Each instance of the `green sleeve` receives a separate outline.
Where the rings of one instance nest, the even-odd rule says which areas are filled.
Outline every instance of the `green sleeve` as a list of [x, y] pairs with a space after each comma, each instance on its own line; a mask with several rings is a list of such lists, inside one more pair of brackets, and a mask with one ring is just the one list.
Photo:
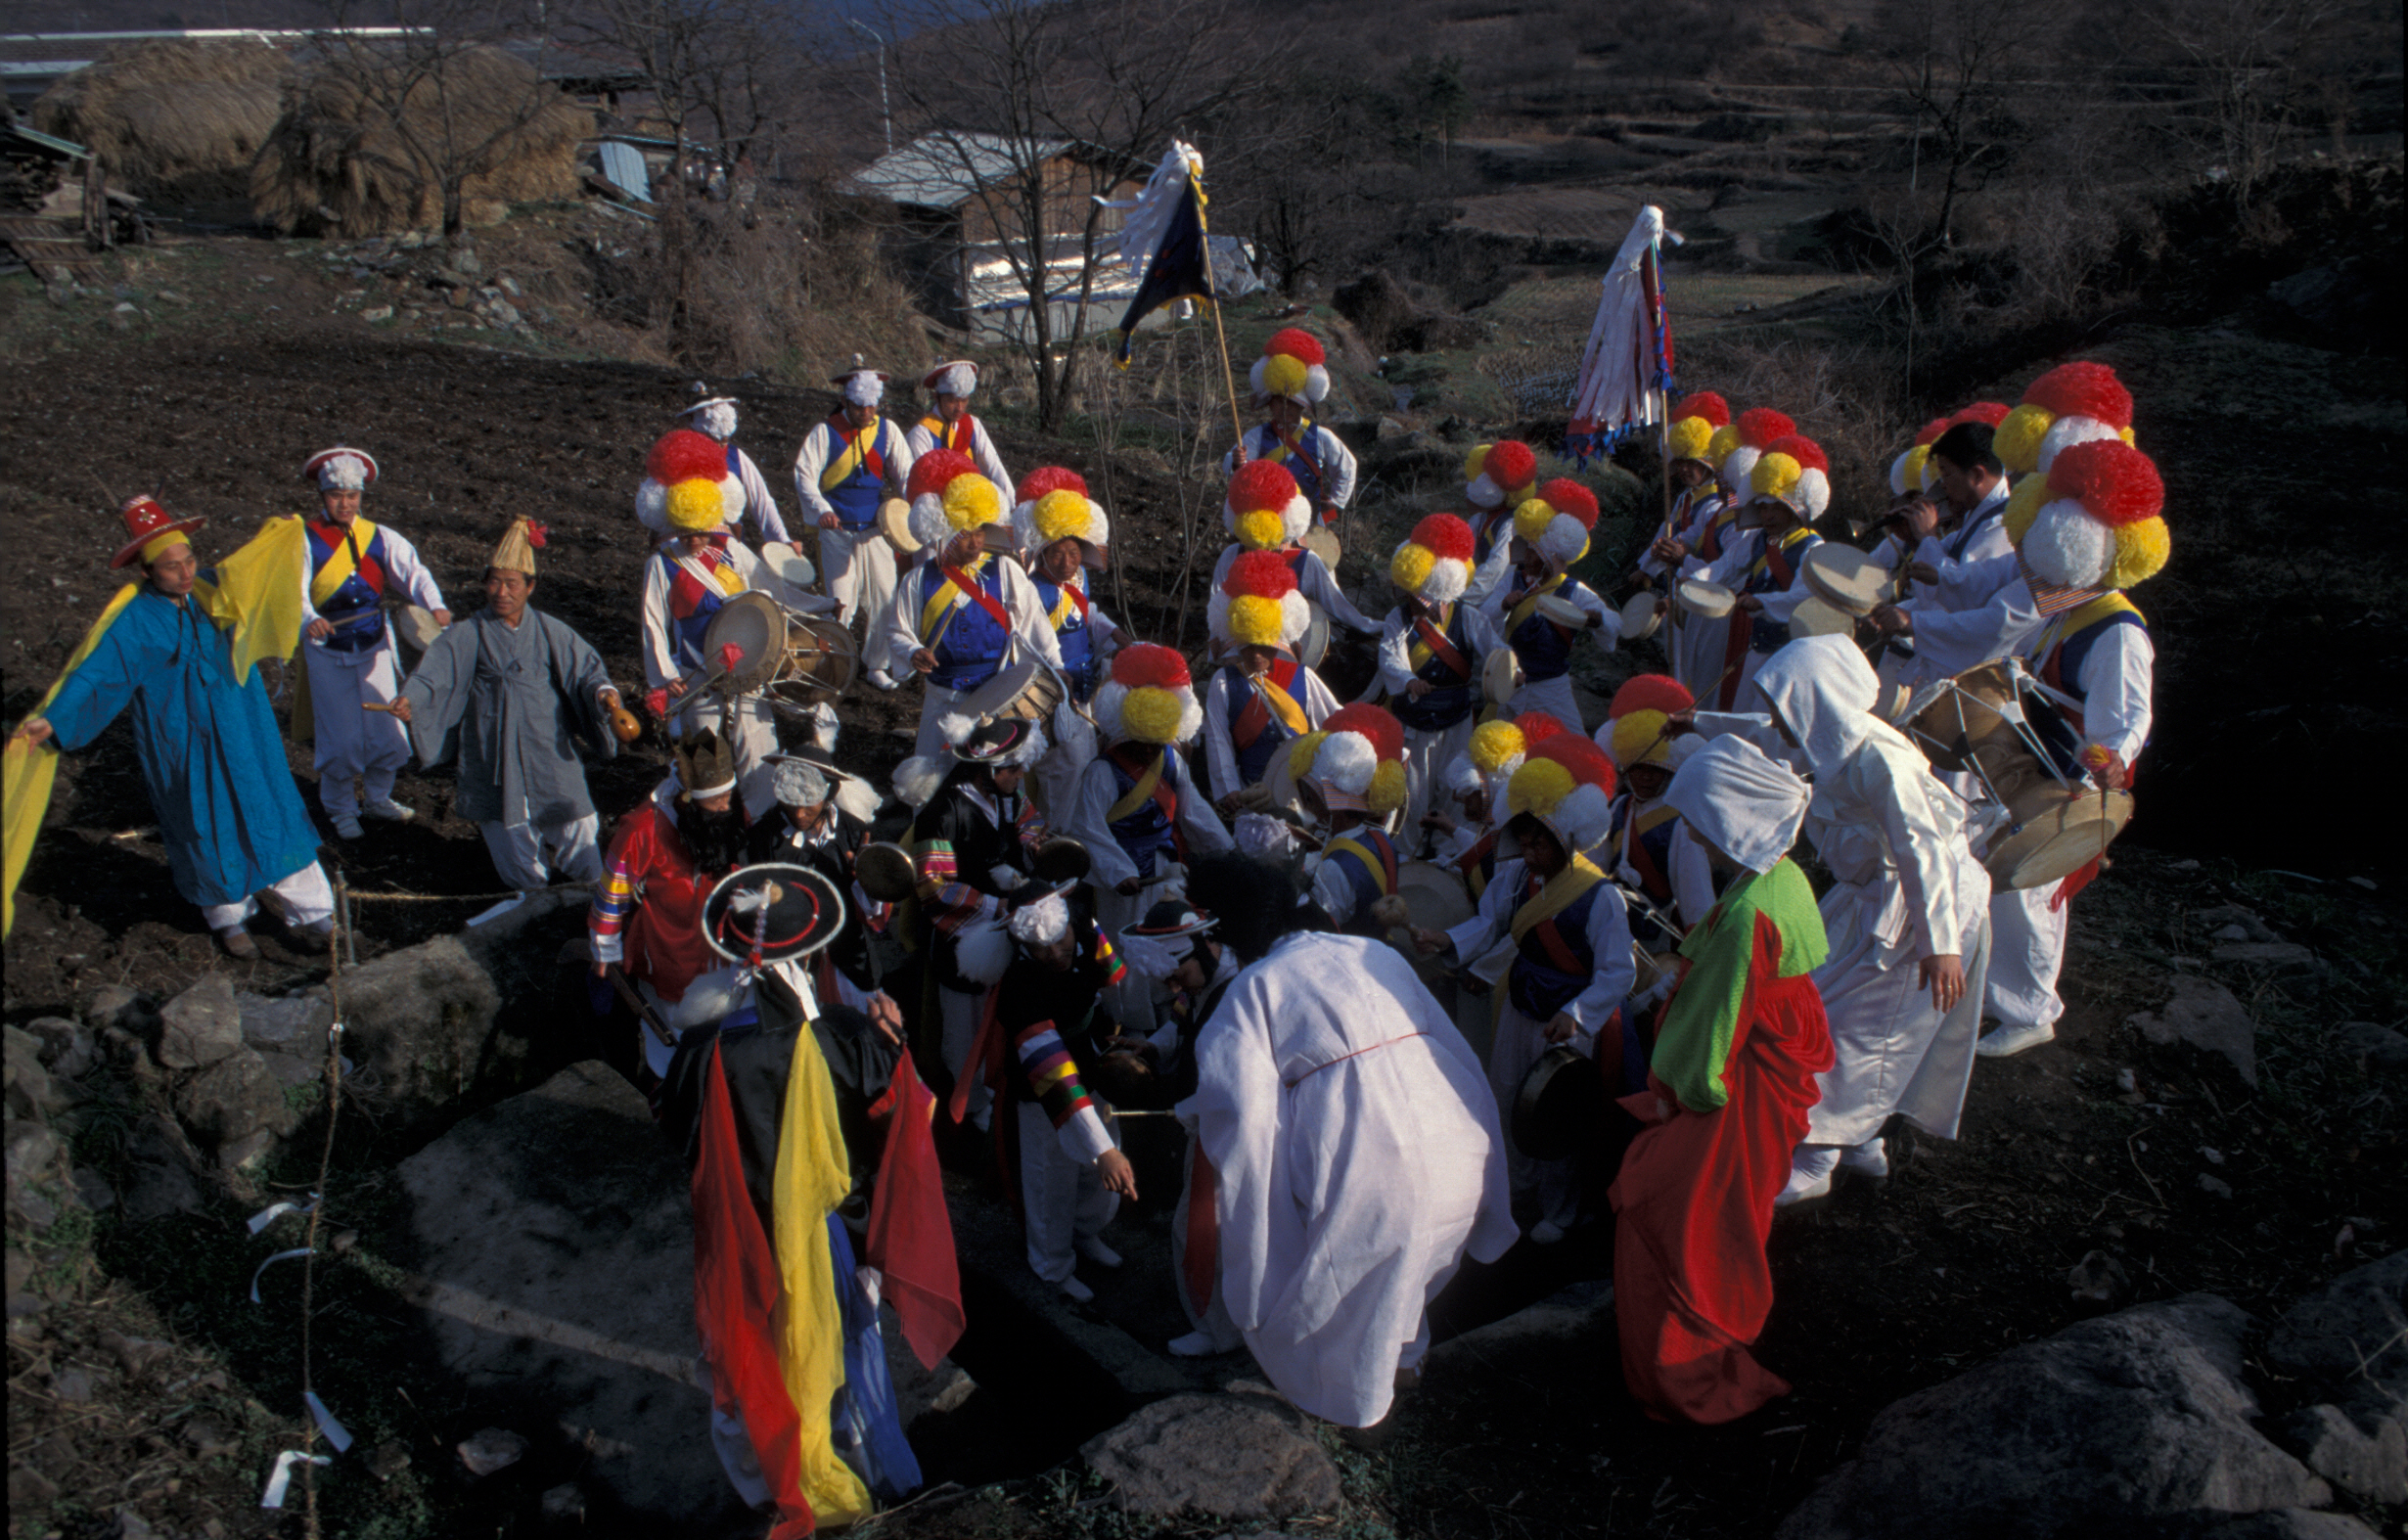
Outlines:
[[1749, 980], [1758, 904], [1756, 891], [1765, 880], [1751, 877], [1733, 883], [1705, 924], [1694, 929], [1679, 949], [1691, 966], [1660, 1022], [1650, 1068], [1685, 1110], [1704, 1112], [1720, 1109], [1729, 1099], [1723, 1080]]

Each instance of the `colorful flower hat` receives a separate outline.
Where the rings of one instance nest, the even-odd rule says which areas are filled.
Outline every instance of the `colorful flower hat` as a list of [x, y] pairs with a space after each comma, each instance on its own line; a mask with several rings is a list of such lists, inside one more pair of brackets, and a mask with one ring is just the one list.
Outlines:
[[1300, 540], [1311, 524], [1311, 509], [1294, 476], [1285, 467], [1267, 460], [1254, 460], [1239, 467], [1229, 480], [1224, 507], [1224, 526], [1248, 550], [1277, 550]]
[[332, 490], [363, 491], [378, 478], [379, 469], [374, 459], [365, 451], [347, 446], [338, 445], [311, 456], [300, 469], [303, 479], [314, 482], [321, 491]]
[[1819, 446], [1806, 436], [1794, 432], [1771, 441], [1761, 452], [1749, 472], [1749, 483], [1753, 497], [1776, 499], [1801, 520], [1808, 522], [1821, 517], [1829, 506], [1831, 495], [1827, 458]]
[[1255, 395], [1261, 398], [1284, 397], [1308, 406], [1324, 400], [1330, 388], [1324, 346], [1301, 329], [1290, 328], [1274, 333], [1250, 370], [1249, 379]]
[[1788, 415], [1769, 408], [1754, 408], [1741, 413], [1735, 422], [1716, 430], [1708, 445], [1721, 484], [1741, 501], [1750, 489], [1749, 474], [1763, 451], [1775, 440], [1795, 433], [1797, 426]]
[[636, 509], [641, 523], [655, 530], [704, 534], [740, 521], [748, 498], [740, 479], [729, 473], [727, 447], [691, 428], [671, 429], [655, 443], [646, 457], [647, 477], [637, 490]]
[[1579, 560], [1588, 548], [1588, 540], [1600, 515], [1596, 494], [1570, 478], [1555, 478], [1537, 488], [1535, 495], [1520, 504], [1515, 510], [1515, 535], [1535, 548], [1551, 569], [1562, 570]]
[[206, 522], [204, 515], [177, 520], [150, 495], [137, 495], [122, 506], [120, 515], [128, 539], [110, 564], [113, 569], [128, 566], [137, 560], [150, 562]]
[[2079, 359], [2054, 368], [2033, 381], [2019, 405], [1995, 425], [1994, 451], [2011, 476], [2049, 472], [2056, 455], [2075, 443], [2113, 438], [2132, 443], [2133, 399], [2110, 366]]
[[1694, 392], [1673, 406], [1668, 430], [1669, 461], [1694, 460], [1712, 468], [1710, 450], [1715, 430], [1729, 425], [1731, 418], [1726, 399], [1716, 392]]
[[1120, 651], [1113, 657], [1109, 681], [1097, 693], [1093, 708], [1096, 721], [1110, 742], [1133, 740], [1159, 747], [1192, 740], [1203, 726], [1203, 712], [1194, 691], [1187, 661], [1175, 649], [1143, 642]]
[[1565, 731], [1561, 722], [1550, 713], [1531, 711], [1512, 719], [1498, 718], [1478, 725], [1465, 748], [1447, 766], [1447, 785], [1458, 795], [1485, 788], [1494, 800], [1501, 800], [1508, 780], [1523, 761], [1530, 746], [1541, 743]]
[[1310, 608], [1299, 592], [1295, 572], [1277, 551], [1247, 551], [1235, 558], [1218, 590], [1213, 594], [1207, 608], [1208, 630], [1214, 641], [1230, 646], [1265, 646], [1292, 650], [1310, 626]]
[[1517, 440], [1505, 440], [1492, 443], [1476, 445], [1464, 462], [1467, 501], [1483, 510], [1517, 506], [1530, 496], [1536, 483], [1537, 456], [1526, 443]]
[[1509, 816], [1531, 815], [1548, 828], [1570, 854], [1586, 851], [1605, 839], [1611, 829], [1611, 805], [1616, 783], [1616, 771], [1611, 758], [1590, 740], [1576, 733], [1562, 732], [1530, 747], [1522, 764], [1514, 771], [1508, 785], [1506, 803]]
[[1938, 474], [1929, 461], [1931, 446], [1949, 430], [1971, 422], [1996, 430], [2011, 410], [2002, 402], [1976, 402], [1927, 424], [1913, 446], [1892, 465], [1890, 476], [1892, 494], [1903, 496], [1910, 491], [1931, 492], [1938, 487]]
[[2045, 484], [2045, 497], [2027, 516], [2011, 503], [2003, 521], [2025, 565], [2043, 581], [2067, 587], [2129, 588], [2161, 570], [2170, 553], [2170, 534], [2162, 518], [2163, 486], [2154, 463], [2142, 452], [2113, 437], [2073, 443], [2055, 455], [2047, 475], [2031, 478]]
[[1312, 782], [1331, 811], [1359, 811], [1381, 816], [1404, 804], [1407, 791], [1402, 727], [1393, 714], [1382, 706], [1360, 703], [1344, 706], [1324, 720], [1320, 728], [1297, 738], [1289, 747], [1289, 771], [1299, 782]]
[[1076, 473], [1061, 467], [1042, 467], [1025, 476], [1017, 489], [1022, 499], [1013, 510], [1012, 520], [1019, 549], [1032, 555], [1064, 539], [1075, 538], [1099, 550], [1109, 545], [1111, 525], [1101, 505], [1090, 498], [1085, 480]]
[[1666, 675], [1642, 674], [1631, 678], [1616, 692], [1609, 706], [1608, 724], [1602, 735], [1615, 766], [1624, 773], [1639, 765], [1657, 765], [1672, 771], [1689, 755], [1687, 747], [1701, 742], [1696, 735], [1673, 736], [1669, 731], [1670, 718], [1695, 706], [1694, 696], [1676, 680]]
[[998, 522], [1005, 517], [1000, 492], [993, 482], [978, 472], [970, 457], [955, 450], [938, 448], [914, 460], [905, 490], [910, 502], [908, 530], [931, 556], [938, 556], [956, 535]]
[[1432, 604], [1449, 604], [1462, 597], [1472, 576], [1475, 537], [1468, 523], [1452, 514], [1440, 513], [1425, 517], [1392, 555], [1389, 577], [1396, 587]]

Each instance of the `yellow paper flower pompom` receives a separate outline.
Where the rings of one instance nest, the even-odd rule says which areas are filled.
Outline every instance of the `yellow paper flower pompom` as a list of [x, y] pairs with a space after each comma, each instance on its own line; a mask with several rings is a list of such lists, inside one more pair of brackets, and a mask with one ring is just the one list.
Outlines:
[[1531, 813], [1543, 817], [1574, 789], [1575, 783], [1570, 771], [1556, 760], [1541, 758], [1527, 761], [1514, 772], [1508, 787], [1507, 800], [1509, 815]]
[[1403, 805], [1407, 795], [1407, 778], [1404, 764], [1397, 760], [1383, 760], [1376, 768], [1365, 798], [1370, 811], [1375, 814], [1386, 813]]
[[1435, 553], [1428, 548], [1408, 541], [1398, 547], [1391, 561], [1390, 576], [1393, 584], [1408, 593], [1418, 593], [1429, 577], [1436, 560]]
[[1742, 444], [1740, 430], [1735, 423], [1714, 429], [1708, 441], [1707, 456], [1711, 463], [1718, 466]]
[[1151, 744], [1167, 744], [1176, 740], [1184, 708], [1178, 693], [1156, 686], [1143, 686], [1128, 692], [1122, 703], [1121, 714], [1123, 729], [1130, 736]]
[[1613, 722], [1611, 738], [1611, 753], [1617, 766], [1625, 771], [1637, 764], [1667, 764], [1670, 758], [1671, 743], [1665, 732], [1668, 719], [1663, 711], [1642, 708], [1629, 711]]
[[1514, 523], [1516, 536], [1533, 545], [1544, 535], [1556, 515], [1555, 509], [1543, 500], [1533, 497], [1520, 504], [1515, 511]]
[[1755, 493], [1786, 498], [1795, 490], [1803, 473], [1803, 468], [1798, 461], [1786, 453], [1769, 452], [1760, 456], [1749, 475], [1750, 486]]
[[1500, 719], [1480, 724], [1472, 735], [1469, 751], [1473, 763], [1484, 775], [1493, 774], [1507, 762], [1524, 756], [1527, 747], [1523, 735], [1512, 721]]
[[1227, 614], [1227, 625], [1230, 636], [1239, 646], [1281, 646], [1284, 620], [1282, 604], [1279, 600], [1249, 594], [1230, 600]]
[[2047, 477], [2033, 471], [2015, 483], [2007, 505], [2001, 516], [2002, 525], [2012, 544], [2020, 545], [2040, 510], [2049, 500]]
[[1277, 396], [1291, 396], [1300, 394], [1306, 389], [1309, 379], [1308, 365], [1291, 354], [1269, 354], [1264, 360], [1262, 372], [1264, 387], [1268, 393]]
[[666, 519], [672, 528], [693, 532], [705, 532], [720, 527], [725, 521], [725, 500], [718, 481], [697, 477], [677, 482], [668, 488], [665, 501]]
[[955, 476], [945, 487], [943, 501], [946, 517], [955, 529], [966, 531], [996, 522], [1002, 516], [1001, 495], [995, 484], [983, 476], [972, 474]]
[[1284, 521], [1280, 512], [1275, 510], [1255, 510], [1238, 515], [1236, 521], [1236, 531], [1242, 544], [1249, 550], [1275, 549], [1280, 543], [1285, 531]]
[[2042, 440], [2055, 419], [2048, 409], [2027, 402], [2011, 410], [1994, 430], [1992, 449], [2010, 475], [2027, 474], [2036, 470]]
[[1490, 445], [1482, 443], [1474, 446], [1468, 453], [1463, 464], [1463, 479], [1468, 483], [1482, 474]]
[[2127, 446], [2136, 444], [2134, 429], [2128, 426], [2118, 430], [2118, 436]]
[[2153, 576], [2163, 567], [2170, 555], [2170, 533], [2161, 516], [2151, 518], [2115, 528], [2114, 533], [2114, 555], [2105, 580], [2107, 587], [2129, 588]]
[[1714, 432], [1713, 426], [1699, 416], [1675, 420], [1668, 429], [1669, 453], [1672, 459], [1703, 459], [1708, 451]]
[[1906, 491], [1910, 493], [1921, 490], [1923, 483], [1923, 476], [1929, 457], [1930, 445], [1919, 444], [1912, 447], [1901, 457], [1900, 468]]
[[1033, 524], [1043, 544], [1050, 545], [1065, 538], [1084, 534], [1090, 525], [1089, 500], [1083, 495], [1067, 487], [1047, 493], [1035, 503], [1031, 516]]
[[1310, 772], [1320, 747], [1329, 736], [1325, 731], [1316, 731], [1299, 736], [1289, 747], [1288, 764], [1290, 776], [1300, 781]]

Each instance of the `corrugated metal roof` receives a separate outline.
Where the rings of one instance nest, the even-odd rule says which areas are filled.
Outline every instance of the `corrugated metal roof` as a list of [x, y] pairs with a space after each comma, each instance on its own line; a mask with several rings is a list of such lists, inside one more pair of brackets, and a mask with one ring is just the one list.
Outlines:
[[982, 186], [1008, 178], [1031, 160], [1049, 159], [1073, 148], [1070, 140], [1021, 140], [977, 132], [944, 132], [926, 135], [854, 173], [851, 180], [859, 190], [886, 198], [899, 204], [943, 209], [959, 207]]

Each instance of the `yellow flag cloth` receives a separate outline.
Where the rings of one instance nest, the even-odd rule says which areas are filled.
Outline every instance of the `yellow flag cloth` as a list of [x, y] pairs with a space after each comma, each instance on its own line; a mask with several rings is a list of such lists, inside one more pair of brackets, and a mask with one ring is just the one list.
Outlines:
[[774, 1243], [785, 1293], [774, 1329], [780, 1344], [781, 1371], [800, 1422], [800, 1487], [822, 1528], [841, 1525], [869, 1516], [872, 1501], [862, 1482], [835, 1452], [832, 1439], [832, 1399], [844, 1381], [842, 1328], [826, 1221], [849, 1191], [850, 1177], [830, 1072], [808, 1024], [796, 1033], [773, 1175]]
[[[0, 890], [0, 937], [13, 929], [14, 898], [46, 811], [60, 752], [52, 744], [34, 746], [13, 735], [5, 748], [4, 787], [0, 787], [0, 879], [4, 879], [4, 890]], [[68, 676], [89, 657], [106, 632], [140, 590], [137, 583], [122, 586], [85, 635], [60, 674], [30, 715], [39, 716], [55, 698]]]

